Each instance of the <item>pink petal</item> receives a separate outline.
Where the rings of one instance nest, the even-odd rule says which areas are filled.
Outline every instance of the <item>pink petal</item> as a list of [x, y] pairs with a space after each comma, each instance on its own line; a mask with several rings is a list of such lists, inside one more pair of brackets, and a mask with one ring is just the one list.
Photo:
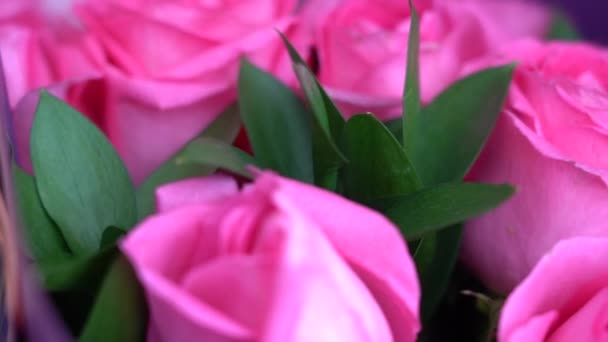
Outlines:
[[577, 340], [584, 341], [604, 341], [608, 340], [608, 286], [600, 291], [587, 303], [556, 330], [550, 337], [549, 342], [565, 342]]
[[294, 341], [370, 341], [394, 341], [384, 314], [374, 298], [360, 278], [355, 274], [326, 238], [324, 232], [304, 215], [290, 198], [283, 198], [281, 193], [273, 196], [279, 212], [267, 218], [262, 225], [258, 245], [256, 249], [259, 253], [269, 253], [268, 259], [277, 266], [273, 291], [274, 303], [261, 340], [271, 342]]
[[262, 255], [248, 255], [243, 253], [218, 256], [209, 262], [193, 268], [181, 281], [180, 289], [192, 295], [195, 300], [202, 302], [238, 323], [253, 333], [259, 333], [260, 328], [265, 322], [273, 296], [273, 283], [274, 261], [266, 258]]
[[233, 90], [204, 87], [201, 83], [191, 82], [177, 83], [130, 79], [118, 76], [110, 79], [111, 92], [107, 101], [108, 108], [105, 114], [108, 136], [115, 146], [126, 164], [135, 183], [139, 183], [164, 161], [180, 149], [183, 145], [206, 127], [232, 102], [236, 95]]
[[192, 296], [181, 288], [180, 283], [197, 266], [210, 262], [219, 252], [218, 242], [220, 238], [218, 228], [223, 216], [222, 210], [212, 206], [198, 205], [174, 210], [164, 214], [154, 216], [146, 220], [123, 241], [121, 248], [129, 258], [134, 266], [137, 274], [145, 289], [150, 308], [150, 326], [156, 328], [148, 333], [161, 341], [186, 340], [193, 336], [212, 341], [227, 341], [251, 338], [253, 332], [222, 312]]
[[420, 292], [414, 265], [406, 246], [396, 227], [380, 214], [362, 206], [346, 200], [332, 193], [267, 173], [258, 180], [260, 187], [278, 184], [278, 193], [283, 197], [287, 198], [305, 215], [317, 223], [334, 247], [346, 260], [368, 287], [380, 305], [388, 320], [396, 340], [401, 341], [414, 341], [420, 326], [418, 318], [419, 298]]
[[[595, 238], [581, 237], [562, 241], [541, 259], [530, 274], [509, 296], [502, 311], [498, 334], [501, 341], [511, 341], [511, 335], [526, 325], [532, 318], [554, 311], [558, 312], [560, 321], [555, 322], [552, 327], [563, 324], [563, 320], [576, 316], [578, 311], [589, 303], [590, 307], [583, 309], [580, 314], [585, 316], [589, 311], [599, 314], [598, 322], [605, 322], [606, 317], [593, 302], [593, 298], [600, 292], [608, 288], [608, 238]], [[599, 297], [599, 301], [604, 305], [606, 297]]]
[[[193, 267], [207, 262], [219, 253], [219, 247], [220, 233], [217, 226], [221, 223], [223, 213], [218, 211], [217, 204], [210, 205], [202, 204], [203, 205], [190, 206], [157, 215], [143, 221], [124, 241], [121, 248], [139, 268], [154, 270], [154, 272], [174, 282], [178, 282]], [[171, 257], [167, 258], [168, 253]]]
[[[568, 159], [595, 169], [608, 169], [608, 156], [597, 151], [608, 150], [608, 136], [594, 128], [598, 126], [587, 113], [576, 107], [571, 106], [564, 98], [560, 90], [577, 86], [564, 81], [557, 87], [552, 82], [540, 79], [538, 75], [528, 74], [526, 76], [531, 78], [524, 92], [533, 105], [539, 125], [537, 134], [560, 151]], [[608, 95], [603, 97], [608, 105]], [[599, 109], [588, 108], [589, 111], [596, 111]], [[523, 78], [524, 72], [521, 72]]]
[[458, 3], [448, 0], [443, 0], [443, 2], [454, 7], [466, 8], [468, 12], [475, 13], [484, 28], [482, 29], [494, 46], [498, 46], [506, 41], [520, 38], [531, 37], [543, 37], [549, 29], [551, 18], [551, 13], [547, 7], [542, 5], [531, 2], [519, 0], [502, 1], [498, 0], [466, 0]]
[[535, 316], [531, 318], [526, 322], [517, 328], [507, 337], [498, 336], [498, 342], [517, 342], [521, 341], [538, 342], [545, 341], [550, 331], [551, 325], [558, 319], [558, 312], [554, 311], [550, 311], [541, 315]]
[[334, 341], [338, 338], [354, 341], [393, 341], [385, 316], [386, 312], [381, 309], [366, 285], [327, 239], [324, 231], [289, 199], [276, 190], [277, 183], [271, 179], [251, 186], [238, 198], [210, 202], [171, 211], [148, 219], [123, 241], [122, 248], [133, 263], [146, 289], [151, 311], [151, 324], [156, 326], [149, 334], [158, 340], [191, 336], [215, 340], [230, 338], [253, 338], [258, 335], [260, 341]]
[[190, 179], [172, 183], [157, 188], [156, 193], [156, 201], [158, 213], [168, 211], [192, 204], [201, 203], [222, 199], [235, 194], [238, 192], [238, 183], [231, 177], [220, 175], [214, 175], [203, 178]]
[[138, 270], [138, 276], [145, 289], [150, 310], [149, 335], [154, 335], [159, 341], [187, 341], [194, 337], [206, 341], [228, 341], [252, 339], [254, 334], [244, 326], [210, 306], [184, 291], [180, 287], [155, 273], [144, 270]]
[[508, 201], [494, 211], [467, 222], [463, 240], [462, 258], [488, 286], [502, 293], [507, 293], [521, 281], [544, 254], [560, 240], [578, 236], [605, 236], [608, 219], [608, 193], [601, 179], [577, 168], [573, 163], [554, 159], [533, 146], [510, 115], [502, 115], [491, 137], [467, 179], [481, 182], [513, 184], [517, 190], [516, 194]]

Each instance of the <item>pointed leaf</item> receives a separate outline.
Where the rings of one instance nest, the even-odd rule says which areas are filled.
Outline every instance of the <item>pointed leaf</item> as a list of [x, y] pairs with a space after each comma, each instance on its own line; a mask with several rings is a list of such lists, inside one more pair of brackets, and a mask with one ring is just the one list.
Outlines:
[[511, 186], [473, 183], [448, 183], [421, 190], [415, 193], [394, 199], [394, 204], [383, 213], [399, 227], [407, 239], [419, 238], [423, 235], [479, 215], [496, 207], [509, 198], [515, 192]]
[[411, 165], [405, 152], [399, 143], [382, 123], [370, 114], [360, 114], [352, 117], [345, 126], [341, 143], [341, 148], [349, 161], [341, 170], [341, 179], [344, 189], [344, 195], [359, 202], [368, 203], [376, 199], [397, 195], [401, 195], [413, 192], [419, 189], [420, 183]]
[[[484, 70], [457, 82], [437, 97], [430, 105], [423, 109], [415, 133], [411, 138], [408, 148], [410, 159], [425, 185], [430, 186], [462, 179], [482, 149], [497, 119], [508, 90], [514, 66], [511, 65]], [[415, 258], [423, 290], [422, 307], [425, 321], [432, 315], [446, 288], [458, 255], [462, 231], [462, 225], [455, 225], [437, 232], [425, 235], [417, 244]], [[387, 123], [397, 134], [396, 121]]]
[[403, 144], [405, 149], [409, 151], [410, 142], [420, 133], [417, 132], [418, 122], [420, 116], [421, 106], [420, 84], [419, 75], [419, 48], [420, 32], [419, 17], [412, 0], [408, 0], [411, 13], [410, 18], [410, 25], [408, 41], [407, 61], [406, 70], [406, 79], [403, 98], [403, 117], [402, 124]]
[[128, 233], [124, 230], [120, 228], [116, 227], [109, 227], [104, 230], [102, 237], [100, 245], [100, 249], [102, 249], [110, 247], [116, 244], [118, 240], [122, 237]]
[[393, 135], [396, 139], [400, 139], [403, 135], [403, 131], [402, 120], [401, 118], [399, 118], [390, 120], [384, 122], [385, 125]]
[[233, 146], [218, 140], [210, 138], [201, 137], [194, 140], [177, 156], [176, 161], [177, 165], [186, 164], [200, 164], [230, 171], [247, 178], [252, 179], [252, 176], [247, 169], [248, 165], [256, 166], [257, 162], [253, 157], [241, 150]]
[[[216, 169], [215, 167], [205, 166], [198, 164], [185, 163], [179, 164], [176, 161], [177, 156], [187, 147], [184, 147], [165, 162], [148, 177], [137, 189], [137, 196], [138, 216], [140, 221], [155, 211], [155, 192], [158, 187], [164, 184], [188, 178], [212, 174]], [[241, 125], [239, 112], [237, 103], [230, 106], [197, 137], [208, 137], [217, 139], [227, 143], [231, 143], [235, 140]]]
[[261, 167], [272, 169], [287, 177], [314, 184], [314, 176], [312, 155], [311, 126], [309, 120], [309, 115], [300, 99], [289, 89], [273, 77], [245, 60], [241, 64], [238, 86], [242, 120], [246, 128], [255, 156]]
[[455, 265], [457, 260], [462, 234], [462, 224], [457, 224], [449, 227], [437, 233], [428, 235], [421, 239], [414, 258], [416, 264], [422, 291], [422, 316], [423, 322], [428, 321], [434, 312], [441, 300], [447, 287]]
[[120, 158], [110, 143], [94, 124], [66, 104], [46, 92], [42, 92], [33, 125], [31, 136], [31, 152], [36, 184], [43, 205], [50, 216], [57, 224], [70, 249], [76, 254], [85, 254], [97, 251], [103, 231], [108, 226], [132, 227], [136, 221], [136, 207], [134, 190], [128, 173]]
[[509, 65], [483, 70], [457, 82], [437, 97], [429, 106], [425, 107], [418, 123], [415, 134], [410, 141], [408, 148], [410, 159], [425, 185], [431, 185], [460, 180], [464, 177], [482, 149], [494, 126], [500, 113], [508, 91], [514, 67]]
[[146, 337], [148, 314], [143, 290], [136, 277], [134, 270], [125, 257], [120, 255], [109, 270], [104, 280], [79, 340], [80, 342], [107, 341], [144, 341]]
[[112, 245], [102, 249], [95, 254], [82, 256], [76, 256], [70, 259], [61, 261], [52, 260], [48, 261], [46, 260], [38, 262], [38, 267], [42, 277], [42, 281], [46, 289], [52, 291], [78, 290], [93, 293], [100, 282], [109, 266], [115, 258], [117, 251], [116, 246]]
[[284, 43], [287, 48], [290, 55], [295, 73], [310, 105], [316, 121], [315, 127], [316, 129], [313, 136], [313, 153], [315, 165], [315, 178], [318, 184], [330, 184], [334, 181], [337, 174], [337, 168], [345, 162], [346, 158], [339, 149], [336, 142], [340, 138], [345, 122], [344, 118], [301, 57], [285, 36], [281, 34]]

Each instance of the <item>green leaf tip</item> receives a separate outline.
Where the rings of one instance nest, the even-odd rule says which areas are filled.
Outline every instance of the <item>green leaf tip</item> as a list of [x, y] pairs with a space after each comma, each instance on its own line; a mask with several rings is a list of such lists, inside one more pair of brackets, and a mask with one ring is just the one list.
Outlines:
[[410, 26], [408, 40], [408, 45], [406, 71], [405, 84], [403, 93], [402, 128], [402, 143], [405, 150], [409, 149], [410, 142], [416, 133], [418, 123], [417, 123], [421, 110], [420, 82], [419, 75], [419, 42], [420, 36], [419, 17], [412, 0], [409, 0], [410, 12]]

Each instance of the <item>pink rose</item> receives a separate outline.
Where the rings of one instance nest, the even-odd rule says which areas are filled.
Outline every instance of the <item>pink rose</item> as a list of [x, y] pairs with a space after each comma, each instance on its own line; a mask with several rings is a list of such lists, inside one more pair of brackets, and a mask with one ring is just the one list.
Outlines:
[[31, 163], [29, 157], [29, 139], [34, 110], [38, 101], [38, 93], [41, 88], [45, 88], [74, 106], [80, 107], [79, 97], [74, 95], [86, 84], [100, 79], [106, 60], [105, 53], [94, 36], [87, 32], [71, 10], [71, 1], [60, 3], [53, 0], [3, 0], [0, 6], [0, 51], [10, 105], [14, 111], [13, 120], [17, 158], [22, 167], [31, 170]]
[[518, 190], [515, 196], [498, 209], [467, 224], [463, 244], [463, 259], [490, 287], [506, 293], [525, 277], [540, 258], [560, 240], [578, 236], [608, 236], [608, 98], [608, 51], [589, 45], [577, 43], [542, 43], [534, 41], [521, 41], [505, 48], [497, 62], [518, 61], [510, 96], [493, 134], [468, 178], [473, 181], [507, 183], [514, 184]]
[[508, 298], [502, 311], [498, 333], [498, 342], [533, 342], [608, 341], [608, 238], [574, 238], [559, 243], [547, 254], [540, 261], [532, 271]]
[[296, 0], [244, 0], [221, 1], [157, 0], [153, 1], [135, 0], [120, 0], [98, 1], [90, 0], [78, 7], [78, 13], [88, 27], [101, 41], [112, 63], [105, 71], [105, 84], [103, 89], [106, 99], [99, 116], [103, 118], [102, 126], [126, 163], [135, 181], [140, 181], [191, 138], [207, 126], [227, 106], [236, 99], [236, 83], [240, 59], [244, 55], [261, 67], [281, 77], [291, 74], [289, 61], [282, 43], [275, 29], [281, 30], [291, 37], [295, 34], [295, 20]]
[[[406, 0], [332, 0], [335, 8], [321, 20], [317, 20], [317, 30], [316, 39], [320, 69], [319, 78], [346, 116], [370, 110], [383, 120], [401, 116], [401, 101], [404, 81], [410, 19], [410, 10]], [[463, 68], [467, 63], [488, 53], [499, 45], [516, 38], [528, 36], [541, 36], [547, 30], [549, 15], [544, 8], [517, 1], [467, 0], [421, 0], [415, 2], [420, 16], [421, 27], [420, 66], [422, 100], [426, 103], [459, 77]]]
[[246, 340], [283, 342], [288, 341], [414, 341], [420, 328], [418, 312], [420, 293], [413, 262], [396, 227], [378, 213], [323, 190], [267, 173], [261, 173], [255, 182], [239, 192], [235, 182], [222, 176], [184, 181], [161, 187], [157, 192], [158, 204], [161, 213], [146, 220], [125, 239], [121, 247], [129, 257], [146, 292], [150, 310], [149, 341], [225, 341]]
[[0, 6], [0, 52], [5, 73], [10, 104], [15, 107], [26, 94], [36, 89], [53, 85], [78, 82], [99, 76], [100, 70], [104, 63], [104, 56], [102, 50], [93, 37], [83, 30], [74, 16], [70, 13], [69, 9], [49, 7], [48, 0], [3, 0]]

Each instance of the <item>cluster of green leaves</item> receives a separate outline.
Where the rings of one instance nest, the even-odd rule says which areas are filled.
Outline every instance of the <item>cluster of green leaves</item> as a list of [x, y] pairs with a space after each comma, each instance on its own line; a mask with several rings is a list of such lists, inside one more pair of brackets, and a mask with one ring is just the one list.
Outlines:
[[141, 288], [129, 263], [116, 246], [118, 240], [154, 209], [154, 191], [158, 186], [176, 180], [213, 173], [217, 168], [194, 163], [180, 163], [181, 158], [198, 159], [214, 159], [215, 154], [230, 156], [223, 148], [235, 139], [241, 125], [236, 106], [232, 106], [188, 145], [160, 167], [135, 190], [126, 168], [112, 145], [93, 123], [66, 104], [46, 92], [41, 92], [31, 133], [30, 146], [34, 177], [13, 163], [13, 177], [16, 185], [18, 207], [29, 246], [28, 251], [33, 262], [37, 265], [43, 285], [51, 295], [73, 334], [83, 341], [96, 341], [101, 340], [126, 341], [145, 340], [147, 309]]
[[[246, 61], [242, 62], [239, 80], [239, 102], [242, 118], [252, 144], [255, 166], [276, 171], [283, 175], [322, 187], [380, 211], [395, 223], [412, 247], [423, 289], [423, 318], [429, 319], [440, 301], [447, 286], [456, 260], [462, 232], [461, 222], [498, 206], [513, 194], [514, 189], [507, 185], [475, 184], [462, 181], [482, 149], [496, 122], [508, 90], [514, 66], [509, 65], [483, 70], [457, 82], [426, 106], [421, 106], [418, 76], [418, 49], [419, 39], [418, 16], [414, 10], [410, 32], [407, 74], [404, 96], [404, 119], [383, 123], [368, 113], [356, 115], [346, 120], [294, 48], [283, 38], [292, 59], [294, 69], [308, 104], [308, 108], [283, 84]], [[214, 161], [218, 167], [225, 167], [221, 158]], [[248, 158], [241, 166], [227, 169], [234, 171], [244, 168]]]
[[[31, 256], [38, 266], [44, 286], [52, 295], [74, 334], [80, 336], [80, 340], [89, 341], [95, 336], [115, 340], [124, 340], [131, 337], [145, 336], [145, 320], [140, 313], [145, 307], [139, 286], [129, 264], [116, 248], [115, 241], [137, 222], [135, 191], [127, 171], [118, 155], [101, 132], [79, 113], [47, 93], [42, 92], [36, 112], [31, 134], [31, 157], [35, 178], [13, 164], [13, 169], [18, 202]], [[125, 321], [118, 319], [121, 313], [139, 313]], [[108, 297], [114, 298], [113, 302], [106, 301]]]
[[[443, 298], [432, 318], [428, 319], [428, 311], [423, 332], [419, 337], [419, 341], [437, 341], [452, 340], [475, 341], [495, 341], [495, 330], [502, 300], [501, 296], [493, 293], [490, 289], [485, 288], [468, 270], [460, 265], [457, 265], [449, 280], [447, 291], [443, 294]], [[580, 40], [581, 36], [565, 13], [556, 8], [553, 12], [552, 23], [546, 37], [547, 40]], [[396, 132], [401, 135], [399, 120], [387, 124]], [[449, 237], [444, 238], [449, 241]]]

